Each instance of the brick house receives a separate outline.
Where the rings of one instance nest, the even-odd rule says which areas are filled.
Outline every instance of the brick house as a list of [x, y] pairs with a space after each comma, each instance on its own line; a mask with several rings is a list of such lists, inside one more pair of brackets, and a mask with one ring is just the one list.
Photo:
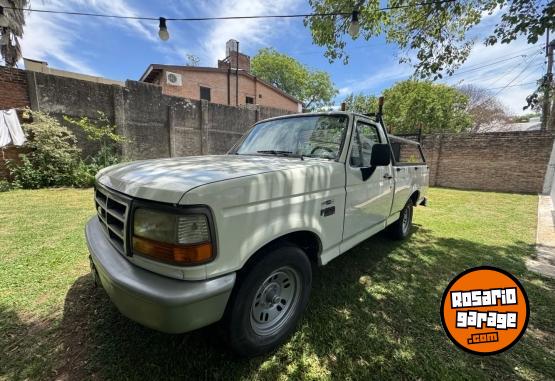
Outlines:
[[294, 112], [302, 112], [302, 105], [301, 101], [270, 84], [259, 79], [250, 72], [250, 57], [237, 51], [238, 42], [234, 40], [229, 40], [226, 45], [227, 58], [218, 61], [218, 67], [205, 67], [151, 64], [141, 77], [140, 81], [161, 85], [163, 94], [183, 97], [196, 100], [204, 99], [214, 103], [236, 106], [249, 105], [258, 105], [276, 108]]

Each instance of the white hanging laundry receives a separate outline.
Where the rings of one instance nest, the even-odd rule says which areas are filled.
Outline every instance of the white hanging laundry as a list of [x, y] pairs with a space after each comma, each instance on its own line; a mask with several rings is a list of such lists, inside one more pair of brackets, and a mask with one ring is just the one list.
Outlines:
[[12, 143], [12, 140], [11, 135], [8, 128], [3, 116], [3, 111], [0, 111], [0, 147], [3, 147], [8, 145]]
[[19, 146], [24, 144], [26, 140], [24, 133], [22, 129], [15, 109], [8, 110], [0, 110], [0, 147], [12, 144]]

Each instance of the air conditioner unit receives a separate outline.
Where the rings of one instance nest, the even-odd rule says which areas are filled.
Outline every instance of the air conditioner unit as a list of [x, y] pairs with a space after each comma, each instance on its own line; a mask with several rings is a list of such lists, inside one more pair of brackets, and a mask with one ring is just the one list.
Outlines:
[[168, 85], [178, 86], [182, 86], [182, 75], [180, 74], [175, 73], [171, 72], [166, 72], [166, 81]]

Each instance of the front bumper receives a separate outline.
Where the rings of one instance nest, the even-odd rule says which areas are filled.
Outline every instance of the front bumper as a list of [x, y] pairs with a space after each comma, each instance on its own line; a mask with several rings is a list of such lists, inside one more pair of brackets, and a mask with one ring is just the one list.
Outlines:
[[132, 264], [125, 258], [112, 246], [103, 230], [97, 217], [93, 217], [87, 224], [85, 229], [87, 245], [100, 282], [112, 301], [123, 315], [145, 326], [167, 333], [180, 333], [190, 331], [214, 323], [222, 318], [228, 300], [237, 276], [233, 273], [218, 278], [202, 281], [185, 281], [168, 278], [143, 269]]

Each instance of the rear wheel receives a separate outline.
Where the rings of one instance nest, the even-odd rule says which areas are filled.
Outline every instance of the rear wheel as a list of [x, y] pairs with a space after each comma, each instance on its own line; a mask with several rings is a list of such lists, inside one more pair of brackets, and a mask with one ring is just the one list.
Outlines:
[[305, 253], [300, 248], [287, 244], [264, 253], [245, 269], [229, 302], [225, 324], [230, 346], [238, 355], [250, 357], [265, 353], [274, 349], [287, 339], [294, 330], [307, 304], [310, 292], [312, 280], [311, 265]]
[[388, 232], [392, 239], [401, 240], [407, 238], [411, 233], [412, 228], [413, 206], [412, 200], [409, 199], [403, 209], [401, 210], [399, 219], [388, 227]]

